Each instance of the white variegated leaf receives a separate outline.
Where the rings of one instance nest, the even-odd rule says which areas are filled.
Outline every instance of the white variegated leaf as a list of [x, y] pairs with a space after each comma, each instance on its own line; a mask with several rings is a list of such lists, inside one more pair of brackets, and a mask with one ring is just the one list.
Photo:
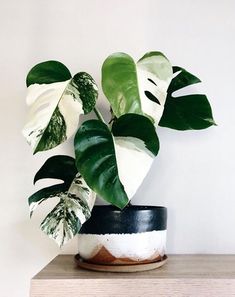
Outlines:
[[72, 78], [66, 81], [50, 83], [51, 84], [32, 84], [28, 87], [27, 102], [29, 109], [27, 121], [23, 130], [23, 134], [32, 148], [34, 152], [42, 151], [51, 149], [63, 142], [74, 134], [78, 126], [80, 115], [91, 111], [94, 107], [98, 92], [97, 91], [97, 87], [91, 76], [86, 73], [79, 73]]
[[78, 216], [80, 220], [81, 225], [90, 217], [92, 208], [93, 208], [96, 199], [96, 195], [88, 186], [85, 181], [80, 174], [78, 174], [73, 181], [68, 191], [67, 195], [68, 199], [72, 199], [76, 200], [78, 204], [77, 213]]
[[[60, 187], [64, 186], [60, 184], [61, 185], [50, 186], [52, 187], [46, 188], [50, 190], [49, 191], [47, 194], [45, 191], [45, 189], [43, 189], [37, 192], [42, 192], [42, 195], [39, 195], [42, 197], [35, 197], [38, 199], [32, 199], [29, 203], [30, 218], [31, 218], [34, 212], [39, 205], [44, 201], [50, 198], [59, 198], [63, 197], [64, 193], [63, 191], [60, 191]], [[53, 188], [55, 188], [58, 187], [58, 190], [53, 191]], [[36, 196], [35, 194], [30, 197]]]
[[155, 157], [158, 153], [159, 149], [159, 143], [155, 128], [152, 122], [145, 116], [134, 114], [126, 114], [115, 120], [112, 126], [113, 139], [114, 143], [119, 178], [124, 188], [129, 200], [133, 197], [146, 176], [152, 164]]
[[61, 197], [60, 201], [55, 207], [46, 217], [42, 223], [41, 226], [42, 231], [51, 238], [55, 240], [60, 247], [74, 237], [78, 232], [81, 226], [79, 218], [76, 213], [77, 211], [77, 201], [74, 199], [69, 199], [65, 196]]
[[96, 195], [87, 185], [81, 176], [82, 175], [78, 175], [73, 181], [68, 191], [60, 195], [60, 201], [55, 207], [46, 217], [41, 224], [41, 230], [45, 233], [51, 238], [55, 240], [59, 246], [64, 245], [78, 233], [83, 223], [90, 218], [92, 209], [95, 203]]
[[154, 120], [155, 126], [157, 126], [162, 116], [167, 95], [167, 90], [173, 76], [173, 72], [172, 67], [170, 63], [166, 57], [162, 54], [158, 52], [153, 52], [145, 55], [137, 62], [136, 67], [137, 78], [139, 91], [139, 95], [141, 99], [141, 105], [143, 113], [149, 116]]
[[54, 239], [58, 244], [60, 246], [64, 245], [67, 241], [71, 239], [79, 232], [80, 228], [85, 221], [90, 218], [92, 209], [95, 203], [96, 195], [88, 186], [80, 174], [78, 174], [73, 180], [70, 186], [65, 183], [52, 186], [40, 190], [34, 194], [29, 198], [30, 212], [30, 216], [34, 212], [38, 205], [49, 198], [59, 198], [59, 202], [51, 212], [47, 216], [41, 224], [41, 228], [49, 237]]
[[114, 141], [116, 157], [119, 177], [121, 182], [124, 187], [125, 191], [127, 194], [129, 200], [131, 200], [142, 183], [148, 172], [152, 164], [155, 157], [153, 153], [146, 148], [144, 141], [137, 138], [131, 137], [114, 137]]

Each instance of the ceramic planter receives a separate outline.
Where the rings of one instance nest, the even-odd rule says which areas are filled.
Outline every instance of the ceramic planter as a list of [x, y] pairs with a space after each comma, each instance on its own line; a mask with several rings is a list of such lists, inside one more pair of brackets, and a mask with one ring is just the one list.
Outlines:
[[133, 264], [144, 264], [151, 263], [162, 260], [165, 256], [167, 216], [167, 210], [165, 207], [145, 206], [132, 206], [126, 207], [123, 211], [111, 206], [94, 206], [91, 218], [84, 224], [78, 236], [79, 243], [78, 252], [81, 258], [87, 262], [95, 264], [116, 265], [124, 264], [128, 265]]

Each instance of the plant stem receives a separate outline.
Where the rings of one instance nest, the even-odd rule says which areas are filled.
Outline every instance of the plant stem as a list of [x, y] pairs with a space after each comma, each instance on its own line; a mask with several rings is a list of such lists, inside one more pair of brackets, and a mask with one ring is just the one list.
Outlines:
[[130, 200], [126, 207], [128, 207], [132, 206], [132, 202], [131, 204]]
[[106, 124], [99, 110], [95, 107], [93, 110], [94, 111], [96, 115], [99, 120]]

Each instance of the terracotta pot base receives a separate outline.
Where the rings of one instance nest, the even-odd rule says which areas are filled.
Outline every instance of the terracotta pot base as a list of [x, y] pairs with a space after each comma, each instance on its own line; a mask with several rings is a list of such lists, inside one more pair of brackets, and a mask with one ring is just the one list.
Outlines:
[[149, 259], [141, 260], [140, 259], [136, 260], [132, 259], [127, 257], [117, 258], [110, 253], [105, 247], [102, 247], [96, 255], [89, 259], [84, 259], [85, 262], [88, 263], [96, 264], [101, 265], [99, 264], [106, 265], [123, 265], [142, 264], [146, 264], [155, 262], [163, 260], [164, 256], [163, 257], [158, 254], [158, 253]]
[[152, 270], [158, 268], [159, 268], [165, 264], [167, 260], [167, 256], [162, 257], [162, 259], [157, 261], [153, 261], [149, 263], [143, 263], [137, 262], [130, 264], [118, 264], [114, 265], [96, 264], [87, 262], [81, 258], [79, 254], [78, 253], [75, 257], [76, 262], [78, 266], [78, 267], [89, 270], [107, 272], [136, 272]]

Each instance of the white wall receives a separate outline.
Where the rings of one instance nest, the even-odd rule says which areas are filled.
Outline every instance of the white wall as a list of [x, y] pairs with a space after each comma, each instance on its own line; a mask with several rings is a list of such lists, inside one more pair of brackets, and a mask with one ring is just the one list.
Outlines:
[[0, 2], [0, 25], [1, 43], [0, 66], [1, 98], [0, 102], [1, 152], [0, 158], [1, 172], [1, 211], [0, 290], [0, 297], [28, 297], [29, 279], [55, 256], [63, 252], [76, 253], [76, 239], [61, 250], [38, 229], [39, 222], [52, 205], [41, 206], [33, 220], [29, 221], [27, 198], [35, 189], [32, 185], [32, 177], [49, 155], [61, 153], [73, 153], [68, 145], [62, 146], [50, 152], [33, 156], [21, 134], [26, 114], [25, 95], [25, 77], [30, 67], [39, 62], [50, 59], [56, 59], [66, 64], [74, 73], [83, 70], [88, 71], [100, 84], [100, 67], [106, 56], [115, 51], [127, 52], [137, 59], [146, 52], [152, 50], [159, 50], [165, 53], [173, 64], [182, 66], [196, 74], [203, 80], [203, 85], [192, 89], [206, 92], [211, 102], [218, 126], [203, 131], [181, 132], [160, 128], [158, 131], [161, 143], [160, 153], [144, 183], [133, 201], [140, 204], [166, 205], [169, 211], [168, 238], [168, 253], [235, 253], [235, 237], [234, 233], [235, 219], [234, 159], [235, 143], [234, 137], [235, 119], [234, 113], [235, 107], [234, 93], [235, 45], [234, 39], [235, 29], [235, 2], [227, 0], [181, 0], [175, 1], [155, 0], [85, 0], [15, 1], [9, 0]]

